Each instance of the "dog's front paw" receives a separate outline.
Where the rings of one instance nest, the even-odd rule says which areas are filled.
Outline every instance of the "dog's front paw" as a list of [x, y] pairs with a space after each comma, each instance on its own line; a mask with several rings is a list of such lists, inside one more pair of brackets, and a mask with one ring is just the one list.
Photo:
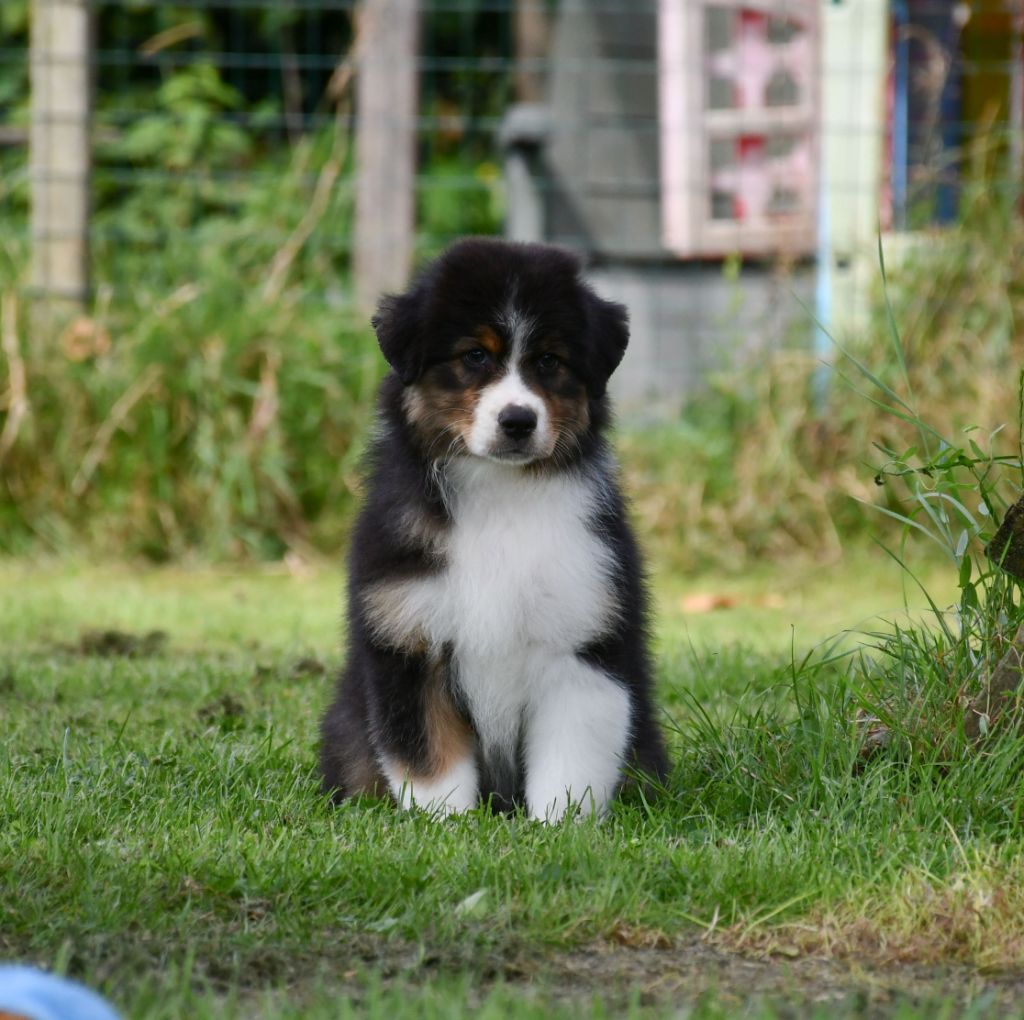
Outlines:
[[440, 775], [430, 777], [413, 775], [407, 770], [394, 763], [386, 763], [385, 770], [391, 789], [397, 803], [405, 810], [416, 808], [433, 814], [446, 815], [466, 812], [476, 807], [479, 799], [477, 770], [473, 760], [468, 758], [457, 763]]
[[546, 794], [542, 791], [535, 791], [528, 802], [528, 811], [531, 818], [548, 824], [557, 824], [568, 818], [578, 822], [593, 815], [603, 816], [607, 810], [609, 797], [604, 797], [600, 802], [594, 796], [591, 788], [587, 787], [578, 797], [572, 789], [564, 788], [559, 792], [553, 788]]

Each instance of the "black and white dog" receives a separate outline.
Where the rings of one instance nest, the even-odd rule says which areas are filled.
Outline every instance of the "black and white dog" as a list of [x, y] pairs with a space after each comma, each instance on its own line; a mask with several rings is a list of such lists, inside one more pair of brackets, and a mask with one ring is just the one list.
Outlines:
[[610, 416], [605, 384], [625, 352], [628, 334], [626, 309], [601, 299], [582, 281], [577, 259], [558, 248], [470, 238], [454, 245], [419, 277], [406, 294], [383, 299], [373, 325], [391, 371], [383, 381], [364, 506], [356, 524], [349, 560], [348, 662], [322, 726], [322, 782], [338, 799], [362, 793], [391, 794], [399, 804], [449, 812], [468, 810], [483, 800], [502, 810], [521, 804], [532, 817], [552, 821], [570, 812], [603, 812], [630, 768], [657, 778], [666, 773], [666, 757], [652, 702], [646, 623], [647, 600], [638, 552], [624, 512], [615, 463], [603, 435]]

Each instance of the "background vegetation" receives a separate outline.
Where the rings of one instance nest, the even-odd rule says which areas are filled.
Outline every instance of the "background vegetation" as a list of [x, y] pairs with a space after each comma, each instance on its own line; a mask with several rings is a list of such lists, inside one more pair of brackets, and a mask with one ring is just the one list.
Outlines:
[[[310, 194], [299, 169], [327, 158], [330, 139], [310, 138], [297, 146], [279, 178], [249, 193], [232, 215], [205, 213], [202, 228], [170, 235], [152, 259], [100, 246], [97, 294], [90, 313], [42, 331], [23, 288], [25, 247], [8, 235], [1, 254], [8, 341], [0, 362], [0, 409], [8, 426], [0, 454], [0, 550], [81, 548], [161, 559], [193, 553], [216, 558], [276, 558], [288, 550], [334, 552], [340, 547], [358, 490], [358, 458], [382, 364], [370, 332], [352, 320], [337, 292], [343, 277], [331, 258], [312, 247], [296, 259], [281, 287], [270, 286], [276, 249], [259, 228], [273, 222], [279, 231], [300, 219]], [[620, 444], [637, 513], [656, 557], [679, 567], [741, 566], [752, 559], [804, 555], [834, 558], [843, 542], [866, 534], [866, 502], [895, 506], [900, 496], [879, 469], [892, 454], [916, 445], [915, 429], [853, 391], [863, 383], [852, 363], [837, 352], [837, 374], [824, 397], [815, 390], [819, 367], [811, 354], [791, 350], [720, 377], [674, 421], [640, 432], [623, 427]], [[1020, 321], [1024, 288], [1013, 268], [1024, 255], [1024, 228], [989, 198], [979, 195], [963, 228], [909, 253], [890, 272], [892, 313], [903, 329], [908, 380], [921, 414], [947, 436], [974, 425], [973, 442], [998, 454], [1018, 451], [1017, 375], [1024, 358]], [[849, 339], [849, 353], [890, 381], [900, 369], [891, 356], [889, 317], [880, 287], [864, 333]], [[13, 426], [10, 410], [19, 399], [24, 411]], [[133, 215], [131, 202], [110, 217]]]
[[[1001, 1014], [1019, 1001], [1024, 935], [1022, 742], [1011, 726], [972, 742], [964, 716], [1022, 619], [1020, 588], [982, 553], [1010, 502], [1019, 496], [1024, 230], [1009, 201], [990, 189], [981, 147], [961, 226], [921, 240], [881, 272], [862, 329], [839, 339], [831, 385], [800, 347], [720, 375], [673, 419], [641, 431], [625, 421], [617, 436], [641, 529], [656, 567], [658, 685], [676, 766], [658, 799], [626, 798], [605, 823], [546, 827], [478, 812], [445, 824], [369, 802], [334, 809], [317, 792], [316, 725], [338, 660], [337, 572], [315, 562], [340, 550], [359, 490], [358, 460], [383, 362], [348, 301], [350, 97], [331, 60], [298, 65], [299, 91], [279, 85], [307, 32], [334, 54], [349, 44], [349, 22], [288, 8], [228, 12], [135, 1], [98, 7], [110, 81], [97, 123], [96, 295], [83, 315], [49, 315], [27, 292], [25, 153], [17, 144], [0, 151], [0, 552], [105, 555], [132, 566], [82, 567], [82, 556], [0, 560], [0, 689], [6, 729], [0, 749], [0, 955], [71, 972], [103, 990], [131, 1017], [732, 1015], [793, 1016], [935, 1016]], [[469, 80], [441, 59], [429, 90], [420, 215], [423, 257], [453, 234], [497, 229], [502, 205], [484, 125], [500, 108], [507, 79]], [[0, 4], [0, 122], [24, 125], [26, 0]], [[467, 45], [505, 52], [508, 21], [434, 15], [426, 25], [442, 58]], [[188, 29], [196, 46], [277, 53], [275, 66], [223, 68], [169, 56], [160, 34]], [[871, 537], [913, 566], [889, 572], [850, 547]], [[708, 594], [687, 573], [708, 565], [741, 572]], [[898, 613], [900, 583], [924, 588]], [[149, 569], [137, 559], [207, 561]]]
[[[351, 129], [349, 81], [336, 59], [352, 42], [351, 10], [140, 3], [98, 5], [99, 31], [94, 299], [86, 314], [68, 319], [43, 315], [26, 291], [26, 171], [23, 146], [0, 149], [0, 287], [4, 308], [0, 368], [0, 552], [76, 549], [161, 560], [191, 554], [217, 559], [275, 559], [288, 551], [337, 553], [359, 491], [358, 459], [382, 365], [365, 322], [352, 316], [348, 290]], [[655, 559], [672, 567], [742, 567], [754, 560], [800, 556], [835, 559], [843, 542], [866, 535], [866, 502], [898, 508], [901, 495], [877, 472], [891, 455], [916, 445], [914, 428], [854, 393], [844, 377], [857, 370], [837, 349], [838, 374], [824, 393], [815, 357], [798, 347], [720, 375], [672, 421], [640, 431], [624, 422], [619, 440], [637, 513]], [[961, 227], [916, 245], [890, 267], [889, 310], [879, 279], [864, 327], [841, 339], [846, 352], [890, 381], [901, 370], [891, 355], [890, 320], [902, 329], [908, 387], [920, 415], [949, 436], [970, 425], [987, 454], [1017, 450], [1017, 372], [1024, 359], [1022, 330], [1024, 226], [990, 182], [986, 150], [978, 144]], [[492, 130], [513, 86], [506, 68], [480, 72], [488, 56], [510, 54], [510, 14], [468, 3], [457, 12], [427, 7], [421, 161], [419, 250], [426, 258], [453, 235], [498, 230], [502, 214]], [[10, 0], [1, 11], [0, 121], [26, 124], [27, 0]], [[262, 54], [266, 60], [211, 63], [204, 53]], [[471, 76], [459, 58], [469, 51], [480, 65]]]

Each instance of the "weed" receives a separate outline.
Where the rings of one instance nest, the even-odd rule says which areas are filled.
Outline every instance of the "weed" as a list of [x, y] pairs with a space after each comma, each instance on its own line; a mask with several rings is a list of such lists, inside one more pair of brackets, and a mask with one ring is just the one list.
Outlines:
[[[986, 499], [968, 507], [973, 516], [998, 513], [1015, 497], [1013, 465], [1021, 460], [1017, 377], [1024, 358], [1024, 340], [1018, 326], [1024, 313], [1024, 285], [1016, 268], [1024, 257], [1024, 224], [994, 192], [979, 188], [965, 199], [964, 221], [958, 228], [922, 236], [872, 290], [865, 329], [843, 341], [832, 385], [823, 399], [817, 383], [820, 366], [811, 355], [787, 350], [761, 357], [711, 380], [710, 388], [691, 402], [676, 426], [621, 438], [630, 485], [644, 529], [655, 536], [657, 554], [683, 570], [698, 565], [741, 568], [753, 560], [811, 558], [833, 562], [843, 546], [859, 536], [882, 535], [896, 545], [902, 521], [889, 530], [871, 508], [880, 506], [901, 516], [910, 491], [900, 485], [914, 471], [946, 473], [949, 493], [922, 497], [931, 508], [956, 496], [957, 485], [984, 481]], [[945, 549], [950, 538], [918, 512], [914, 519], [933, 530]], [[986, 524], [964, 518], [961, 526], [980, 537]], [[893, 346], [893, 323], [900, 324], [898, 347]]]

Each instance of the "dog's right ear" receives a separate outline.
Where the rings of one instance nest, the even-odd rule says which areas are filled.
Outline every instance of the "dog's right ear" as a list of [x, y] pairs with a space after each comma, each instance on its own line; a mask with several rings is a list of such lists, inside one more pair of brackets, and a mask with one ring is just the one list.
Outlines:
[[383, 297], [371, 322], [376, 334], [380, 348], [386, 360], [398, 375], [404, 385], [408, 386], [417, 380], [422, 372], [425, 354], [425, 343], [421, 323], [422, 288], [416, 287], [412, 290], [402, 295], [388, 295]]

